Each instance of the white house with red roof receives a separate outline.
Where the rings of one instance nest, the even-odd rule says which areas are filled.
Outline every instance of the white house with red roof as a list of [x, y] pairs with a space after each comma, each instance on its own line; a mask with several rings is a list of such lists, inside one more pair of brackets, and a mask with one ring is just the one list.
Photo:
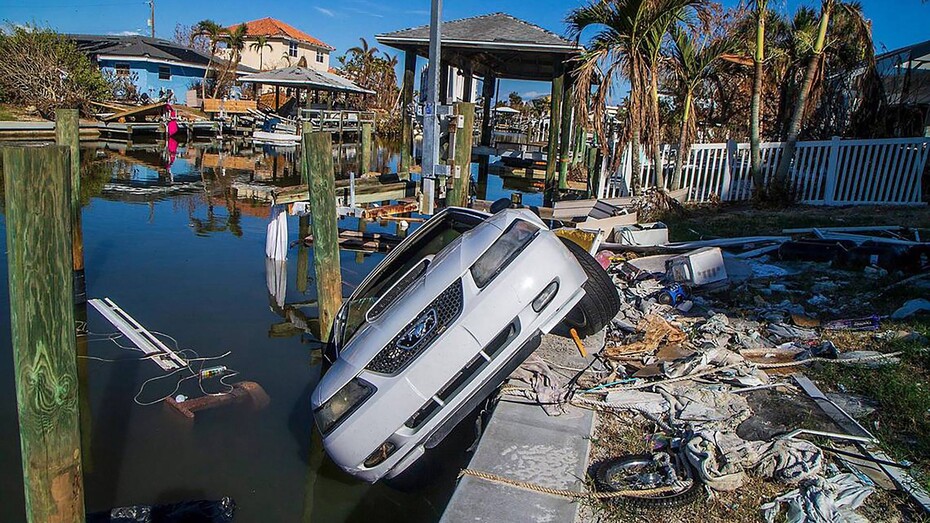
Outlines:
[[[267, 17], [245, 23], [247, 30], [246, 44], [241, 54], [241, 64], [258, 70], [267, 70], [298, 64], [302, 58], [306, 61], [307, 67], [328, 72], [330, 63], [330, 54], [335, 48], [310, 35], [274, 18]], [[259, 36], [265, 36], [268, 44], [260, 49], [252, 46]], [[233, 30], [241, 24], [236, 24], [226, 29]]]

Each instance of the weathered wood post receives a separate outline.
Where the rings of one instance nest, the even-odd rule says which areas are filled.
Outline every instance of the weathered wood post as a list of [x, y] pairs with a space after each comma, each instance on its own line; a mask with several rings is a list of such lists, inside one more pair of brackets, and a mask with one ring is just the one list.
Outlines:
[[310, 203], [312, 219], [311, 228], [314, 241], [314, 266], [317, 282], [318, 306], [320, 323], [321, 341], [328, 341], [335, 315], [341, 305], [342, 295], [342, 288], [338, 242], [338, 229], [336, 213], [335, 185], [331, 134], [327, 132], [303, 133], [302, 175], [309, 188]]
[[74, 303], [78, 304], [86, 302], [86, 289], [83, 244], [82, 219], [80, 189], [80, 154], [79, 131], [79, 115], [77, 109], [58, 109], [56, 113], [56, 144], [70, 148], [70, 157], [71, 199], [70, 203], [71, 219], [72, 255]]
[[4, 148], [2, 156], [5, 179], [7, 240], [13, 353], [25, 492], [26, 520], [31, 523], [84, 521], [83, 485], [78, 405], [79, 401], [72, 286], [70, 152], [67, 147], [50, 146], [39, 148]]
[[456, 131], [455, 147], [452, 172], [453, 186], [447, 198], [447, 205], [463, 207], [468, 205], [471, 168], [471, 162], [475, 108], [473, 103], [459, 102], [454, 104], [455, 114], [463, 118], [463, 126]]
[[371, 159], [372, 155], [372, 123], [366, 122], [361, 124], [360, 139], [361, 144], [359, 157], [358, 160], [358, 167], [359, 175], [364, 175], [370, 172]]
[[574, 110], [573, 103], [573, 86], [568, 76], [565, 80], [564, 92], [562, 97], [561, 124], [559, 150], [558, 185], [559, 189], [564, 190], [568, 188], [567, 181], [568, 168], [571, 160], [572, 123]]
[[411, 50], [407, 50], [405, 54], [403, 84], [401, 94], [402, 115], [401, 130], [401, 152], [399, 170], [400, 173], [409, 173], [413, 160], [413, 115], [411, 110], [412, 106], [414, 89], [414, 83], [416, 72], [416, 65], [417, 57], [415, 52]]
[[309, 266], [309, 248], [305, 242], [310, 230], [310, 215], [304, 214], [299, 217], [298, 240], [298, 249], [296, 285], [298, 292], [305, 293], [307, 289], [308, 274]]
[[565, 75], [561, 70], [563, 66], [558, 64], [559, 71], [552, 81], [551, 88], [549, 126], [547, 150], [547, 163], [545, 181], [547, 205], [551, 204], [551, 195], [554, 191], [557, 181], [557, 175], [559, 160], [559, 142], [561, 126], [561, 121], [562, 99]]

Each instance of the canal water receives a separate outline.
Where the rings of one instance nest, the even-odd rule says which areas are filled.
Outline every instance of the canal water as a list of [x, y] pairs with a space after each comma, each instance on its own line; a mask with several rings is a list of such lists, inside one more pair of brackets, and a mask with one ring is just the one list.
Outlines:
[[[453, 490], [457, 471], [468, 462], [467, 448], [476, 438], [474, 423], [463, 423], [434, 454], [415, 480], [403, 485], [368, 485], [345, 474], [322, 454], [318, 438], [312, 437], [309, 396], [320, 374], [318, 343], [314, 334], [299, 327], [316, 315], [311, 251], [308, 274], [297, 274], [297, 247], [291, 249], [284, 267], [266, 263], [264, 251], [269, 206], [238, 202], [224, 196], [232, 183], [245, 181], [285, 186], [299, 183], [299, 152], [256, 148], [248, 144], [193, 144], [168, 147], [163, 144], [90, 143], [82, 154], [82, 189], [87, 288], [89, 297], [109, 297], [172, 347], [192, 350], [202, 358], [223, 356], [204, 365], [223, 365], [240, 373], [235, 379], [258, 382], [271, 400], [267, 407], [256, 411], [236, 406], [198, 413], [191, 423], [163, 403], [143, 405], [174, 393], [195, 397], [224, 388], [215, 380], [204, 380], [202, 392], [196, 380], [187, 380], [175, 391], [180, 375], [168, 376], [151, 361], [141, 361], [126, 339], [113, 339], [115, 329], [91, 309], [88, 313], [87, 357], [79, 360], [87, 402], [82, 404], [86, 503], [89, 513], [127, 505], [232, 497], [238, 506], [236, 522], [349, 521], [436, 522]], [[0, 522], [22, 521], [24, 504], [10, 332], [6, 248], [0, 250], [0, 464]], [[384, 255], [341, 252], [345, 296], [362, 281]], [[501, 177], [488, 177], [486, 198], [493, 199], [520, 192], [526, 205], [540, 205], [543, 197], [531, 187], [506, 187]], [[396, 171], [397, 155], [391, 144], [379, 144], [373, 169], [387, 173]], [[342, 175], [354, 168], [354, 146], [340, 152], [336, 167]], [[366, 232], [396, 233], [396, 223], [367, 223]], [[298, 240], [297, 217], [288, 217], [289, 240]], [[343, 219], [340, 228], [358, 229], [356, 219]], [[6, 225], [0, 202], [0, 235], [5, 241]]]

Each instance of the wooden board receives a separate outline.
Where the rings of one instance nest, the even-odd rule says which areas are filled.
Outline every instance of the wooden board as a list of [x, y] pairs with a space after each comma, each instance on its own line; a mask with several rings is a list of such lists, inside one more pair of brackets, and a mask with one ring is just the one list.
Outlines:
[[211, 98], [203, 99], [203, 111], [207, 113], [217, 113], [222, 112], [226, 114], [250, 114], [250, 110], [257, 110], [257, 102], [253, 100], [226, 100]]
[[225, 155], [221, 155], [213, 153], [204, 153], [202, 161], [202, 166], [206, 168], [223, 168], [250, 171], [254, 171], [256, 162], [254, 158]]
[[629, 214], [600, 219], [588, 219], [576, 225], [578, 226], [576, 227], [591, 230], [599, 229], [611, 233], [617, 225], [628, 225], [637, 223], [637, 213], [631, 213]]

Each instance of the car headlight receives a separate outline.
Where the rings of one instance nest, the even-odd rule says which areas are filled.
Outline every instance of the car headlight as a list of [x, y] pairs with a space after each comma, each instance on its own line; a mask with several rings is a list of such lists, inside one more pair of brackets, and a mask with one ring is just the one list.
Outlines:
[[327, 434], [348, 414], [356, 408], [366, 399], [374, 393], [375, 387], [355, 377], [322, 405], [313, 412], [317, 424], [323, 434]]
[[470, 269], [471, 273], [476, 285], [480, 288], [484, 287], [498, 275], [525, 247], [539, 232], [539, 228], [529, 222], [521, 220], [515, 220], [493, 244], [482, 254]]

